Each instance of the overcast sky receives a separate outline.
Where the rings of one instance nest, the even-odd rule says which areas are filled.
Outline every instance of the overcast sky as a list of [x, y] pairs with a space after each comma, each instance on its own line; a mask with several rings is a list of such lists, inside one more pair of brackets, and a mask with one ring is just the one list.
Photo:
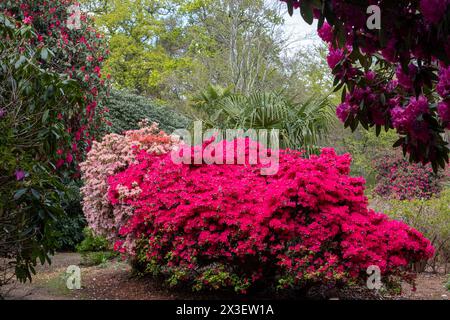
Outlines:
[[302, 18], [299, 10], [295, 10], [292, 17], [288, 15], [287, 8], [284, 16], [285, 20], [284, 28], [286, 29], [286, 33], [290, 36], [292, 40], [292, 44], [290, 46], [290, 50], [298, 50], [301, 46], [305, 46], [321, 42], [321, 40], [318, 36], [316, 31], [317, 29], [317, 19], [312, 25], [308, 25]]

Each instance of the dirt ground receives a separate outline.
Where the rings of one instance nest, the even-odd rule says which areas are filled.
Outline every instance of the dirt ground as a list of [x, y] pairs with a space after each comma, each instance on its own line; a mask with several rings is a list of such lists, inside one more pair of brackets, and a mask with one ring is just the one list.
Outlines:
[[[6, 299], [47, 300], [74, 300], [78, 299], [101, 300], [106, 299], [145, 300], [190, 299], [207, 299], [224, 298], [224, 296], [217, 297], [207, 293], [197, 294], [189, 291], [168, 289], [159, 282], [152, 279], [133, 277], [130, 268], [124, 261], [111, 261], [98, 266], [90, 267], [81, 267], [81, 282], [82, 288], [78, 290], [69, 290], [66, 285], [65, 273], [68, 265], [80, 265], [80, 255], [75, 253], [59, 253], [53, 257], [51, 265], [38, 266], [37, 275], [33, 278], [33, 282], [24, 284], [16, 283], [11, 284], [7, 289]], [[410, 286], [405, 285], [401, 296], [393, 297], [387, 299], [445, 300], [449, 300], [450, 292], [444, 287], [449, 275], [426, 273], [418, 274], [416, 291], [412, 291]]]

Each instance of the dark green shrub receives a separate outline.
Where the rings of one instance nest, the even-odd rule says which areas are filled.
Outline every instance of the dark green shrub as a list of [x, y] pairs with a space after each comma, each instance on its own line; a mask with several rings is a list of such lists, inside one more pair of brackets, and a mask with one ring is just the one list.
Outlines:
[[168, 108], [157, 104], [145, 97], [129, 93], [125, 91], [121, 91], [113, 90], [109, 98], [108, 105], [109, 113], [105, 114], [105, 118], [109, 123], [111, 125], [103, 130], [108, 133], [121, 133], [124, 131], [139, 128], [138, 123], [142, 120], [146, 118], [153, 122], [159, 123], [159, 127], [166, 132], [170, 133], [179, 128], [185, 128], [188, 126], [189, 122], [188, 118], [177, 112]]
[[57, 241], [56, 239], [57, 250], [64, 251], [74, 251], [77, 245], [84, 239], [83, 230], [87, 224], [82, 210], [80, 193], [79, 188], [73, 181], [68, 187], [67, 198], [63, 205], [65, 215], [61, 216], [55, 224], [55, 231], [57, 234]]
[[65, 215], [60, 218], [55, 225], [56, 233], [58, 234], [58, 238], [56, 241], [56, 249], [60, 251], [73, 251], [79, 243], [83, 240], [83, 236], [82, 231], [86, 224], [86, 222], [83, 215], [81, 215], [78, 213], [73, 214]]

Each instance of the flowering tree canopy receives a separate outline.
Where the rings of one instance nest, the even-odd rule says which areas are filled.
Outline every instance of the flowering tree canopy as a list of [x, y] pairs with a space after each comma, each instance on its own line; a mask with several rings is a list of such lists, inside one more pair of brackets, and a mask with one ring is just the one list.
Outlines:
[[[354, 131], [359, 123], [366, 129], [375, 126], [378, 134], [384, 126], [386, 131], [394, 128], [400, 136], [394, 147], [402, 147], [404, 155], [408, 154], [413, 162], [431, 163], [435, 172], [439, 166], [443, 168], [449, 160], [448, 156], [449, 148], [442, 136], [450, 125], [450, 0], [377, 1], [373, 0], [350, 1], [338, 0], [281, 0], [287, 3], [289, 13], [292, 15], [294, 9], [299, 8], [303, 19], [310, 24], [318, 18], [318, 32], [321, 38], [329, 44], [330, 51], [327, 60], [335, 78], [336, 91], [342, 89], [342, 102], [337, 109], [337, 116]], [[381, 11], [380, 28], [369, 28], [367, 23], [369, 16], [368, 7], [372, 5], [377, 5]]]
[[[103, 35], [93, 28], [91, 21], [86, 14], [81, 12], [75, 0], [19, 0], [0, 3], [0, 11], [12, 18], [19, 24], [27, 27], [32, 36], [27, 45], [41, 54], [38, 64], [40, 68], [63, 75], [70, 79], [75, 80], [80, 86], [79, 94], [81, 99], [78, 103], [67, 104], [64, 108], [47, 113], [45, 118], [48, 129], [54, 131], [57, 138], [54, 144], [58, 147], [56, 153], [48, 154], [49, 158], [55, 162], [57, 168], [73, 169], [82, 159], [84, 151], [88, 150], [101, 125], [103, 118], [102, 114], [106, 111], [105, 104], [108, 88], [106, 79], [110, 77], [102, 75], [101, 69], [104, 59], [110, 54], [106, 47]], [[62, 135], [56, 132], [62, 130], [69, 134]], [[23, 52], [25, 48], [20, 46], [19, 51]]]
[[50, 261], [50, 257], [61, 244], [61, 234], [57, 230], [69, 213], [69, 204], [74, 197], [67, 183], [68, 173], [74, 173], [76, 165], [89, 145], [101, 120], [100, 113], [103, 101], [107, 87], [100, 71], [101, 65], [106, 52], [102, 36], [93, 29], [88, 18], [80, 12], [71, 0], [17, 0], [13, 1], [0, 1], [0, 194], [0, 286], [9, 280], [13, 273], [21, 282], [31, 278], [38, 260], [42, 263]]

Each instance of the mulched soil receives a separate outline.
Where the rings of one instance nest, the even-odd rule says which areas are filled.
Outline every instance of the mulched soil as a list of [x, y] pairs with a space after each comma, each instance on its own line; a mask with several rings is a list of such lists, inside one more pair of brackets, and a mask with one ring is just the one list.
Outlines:
[[[126, 263], [119, 261], [112, 261], [100, 266], [88, 267], [81, 267], [82, 279], [82, 288], [78, 290], [69, 290], [65, 285], [64, 272], [69, 265], [79, 265], [81, 260], [79, 254], [73, 253], [59, 253], [53, 257], [51, 265], [45, 265], [37, 268], [38, 273], [31, 284], [14, 283], [8, 286], [6, 299], [47, 300], [87, 299], [92, 300], [116, 299], [131, 300], [169, 300], [188, 299], [192, 300], [231, 299], [236, 298], [248, 300], [257, 299], [299, 299], [299, 296], [288, 295], [275, 297], [271, 294], [263, 293], [249, 297], [239, 296], [229, 293], [196, 293], [186, 288], [170, 289], [161, 281], [150, 278], [141, 278], [133, 276], [131, 269]], [[422, 273], [417, 276], [416, 292], [408, 285], [403, 286], [402, 295], [393, 297], [381, 296], [363, 289], [355, 289], [343, 291], [333, 294], [341, 299], [384, 299], [449, 300], [450, 293], [444, 286], [449, 276], [442, 274]], [[328, 299], [335, 297], [317, 294], [315, 297]]]

